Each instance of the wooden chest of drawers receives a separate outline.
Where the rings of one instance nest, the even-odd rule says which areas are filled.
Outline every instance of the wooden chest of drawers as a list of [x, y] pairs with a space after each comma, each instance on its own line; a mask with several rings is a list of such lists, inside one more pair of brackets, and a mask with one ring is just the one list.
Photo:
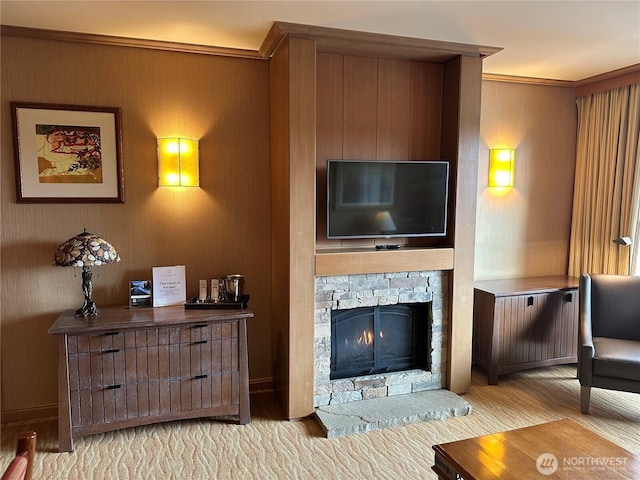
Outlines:
[[578, 278], [563, 276], [549, 276], [527, 278], [481, 281], [475, 283], [474, 298], [473, 361], [488, 371], [488, 384], [497, 384], [499, 375], [531, 368], [577, 361], [578, 301]]
[[189, 418], [225, 415], [238, 415], [241, 425], [250, 421], [246, 332], [246, 319], [254, 316], [250, 311], [212, 310], [185, 310], [181, 307], [131, 309], [124, 307], [103, 308], [97, 317], [90, 319], [76, 318], [72, 309], [63, 313], [48, 332], [59, 336], [59, 451], [73, 451], [73, 439], [91, 434], [133, 426]]

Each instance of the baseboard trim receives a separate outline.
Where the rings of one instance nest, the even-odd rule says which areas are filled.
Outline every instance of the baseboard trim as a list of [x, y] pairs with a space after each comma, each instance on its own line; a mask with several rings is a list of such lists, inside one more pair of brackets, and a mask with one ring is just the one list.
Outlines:
[[2, 411], [1, 424], [20, 422], [40, 420], [57, 417], [58, 411], [57, 405], [49, 405], [25, 409]]
[[274, 388], [273, 379], [270, 377], [266, 378], [253, 380], [250, 380], [249, 388], [250, 394], [264, 393], [273, 392]]

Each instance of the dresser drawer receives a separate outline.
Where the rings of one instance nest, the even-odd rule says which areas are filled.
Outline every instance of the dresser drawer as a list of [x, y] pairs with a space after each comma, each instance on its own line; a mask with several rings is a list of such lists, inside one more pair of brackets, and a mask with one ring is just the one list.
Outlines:
[[69, 390], [72, 397], [72, 424], [76, 426], [97, 424], [120, 420], [236, 404], [239, 397], [238, 328], [237, 321], [162, 329], [152, 329], [133, 332], [110, 332], [106, 334], [69, 337]]

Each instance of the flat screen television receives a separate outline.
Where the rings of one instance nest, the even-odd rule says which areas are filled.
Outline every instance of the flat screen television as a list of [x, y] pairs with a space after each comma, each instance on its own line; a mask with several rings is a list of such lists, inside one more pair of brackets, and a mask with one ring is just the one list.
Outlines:
[[327, 239], [336, 239], [415, 237], [444, 237], [447, 233], [449, 166], [448, 161], [375, 161], [353, 160], [327, 160]]

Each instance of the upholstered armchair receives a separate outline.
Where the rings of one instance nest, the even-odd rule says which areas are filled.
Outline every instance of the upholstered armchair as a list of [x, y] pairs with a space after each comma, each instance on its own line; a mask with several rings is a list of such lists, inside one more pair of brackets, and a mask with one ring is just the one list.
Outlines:
[[589, 414], [591, 387], [640, 393], [640, 276], [628, 276], [597, 274], [592, 275], [584, 274], [580, 282], [580, 305], [578, 359], [578, 376], [581, 387], [581, 411], [585, 414]]

